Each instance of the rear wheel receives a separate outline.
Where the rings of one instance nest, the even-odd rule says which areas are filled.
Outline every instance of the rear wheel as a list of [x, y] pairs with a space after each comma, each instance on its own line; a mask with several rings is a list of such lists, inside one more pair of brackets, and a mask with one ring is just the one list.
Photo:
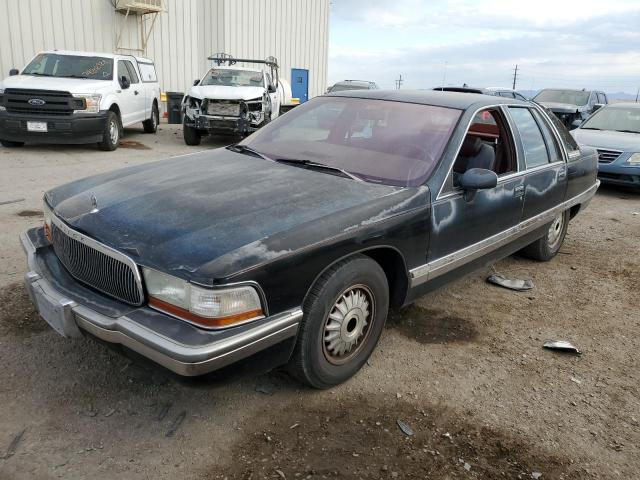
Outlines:
[[118, 148], [120, 137], [121, 129], [119, 117], [115, 112], [109, 111], [102, 142], [98, 142], [98, 149], [105, 151], [112, 151]]
[[366, 256], [357, 256], [337, 263], [320, 277], [308, 295], [304, 305], [304, 317], [301, 323], [295, 348], [289, 366], [291, 373], [301, 381], [313, 387], [322, 389], [331, 387], [345, 381], [355, 374], [369, 358], [379, 339], [387, 316], [389, 301], [388, 283], [384, 271], [376, 262]]
[[156, 133], [158, 128], [159, 122], [159, 112], [157, 104], [154, 102], [152, 110], [152, 114], [150, 118], [143, 122], [143, 128], [146, 133]]
[[525, 256], [538, 261], [547, 261], [552, 259], [558, 252], [562, 246], [566, 235], [569, 221], [569, 211], [568, 210], [559, 214], [550, 224], [544, 236], [522, 249], [521, 253]]
[[0, 144], [4, 147], [9, 148], [13, 148], [20, 147], [24, 146], [24, 142], [20, 142], [4, 140], [0, 140]]
[[195, 128], [187, 125], [183, 121], [183, 134], [184, 140], [187, 145], [194, 146], [200, 145], [201, 141], [201, 135], [199, 131]]

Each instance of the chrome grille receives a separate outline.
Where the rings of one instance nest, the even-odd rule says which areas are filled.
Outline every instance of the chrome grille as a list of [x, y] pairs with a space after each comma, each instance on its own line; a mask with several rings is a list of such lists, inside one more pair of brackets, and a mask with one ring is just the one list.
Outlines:
[[[71, 275], [79, 281], [88, 285], [105, 294], [124, 302], [134, 305], [140, 305], [144, 299], [137, 273], [132, 266], [87, 244], [69, 235], [64, 230], [57, 225], [52, 223], [52, 241], [55, 253], [61, 262]], [[77, 234], [79, 238], [84, 236]]]
[[617, 159], [622, 153], [622, 151], [614, 150], [601, 149], [597, 149], [598, 155], [598, 159], [599, 163], [611, 163]]

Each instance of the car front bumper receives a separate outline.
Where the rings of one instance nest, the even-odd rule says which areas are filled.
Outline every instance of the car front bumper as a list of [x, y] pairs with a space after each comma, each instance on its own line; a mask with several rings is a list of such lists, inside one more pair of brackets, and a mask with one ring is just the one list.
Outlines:
[[[33, 115], [12, 113], [6, 111], [0, 111], [0, 139], [9, 141], [22, 142], [67, 144], [75, 144], [96, 143], [102, 141], [105, 130], [109, 112], [104, 111], [94, 114], [79, 113], [66, 116], [46, 115]], [[38, 122], [47, 124], [47, 132], [36, 132], [28, 131], [27, 122]]]
[[598, 163], [598, 178], [604, 183], [640, 188], [640, 167], [620, 165], [619, 160], [609, 164], [603, 163]]
[[21, 234], [21, 243], [26, 253], [29, 269], [25, 276], [25, 284], [29, 295], [41, 317], [61, 335], [69, 337], [80, 337], [88, 333], [104, 341], [122, 345], [182, 376], [197, 376], [216, 370], [279, 343], [296, 335], [302, 312], [298, 307], [245, 325], [217, 331], [204, 330], [147, 307], [130, 307], [113, 301], [74, 281], [61, 267], [50, 246], [44, 243], [42, 229], [35, 228]]

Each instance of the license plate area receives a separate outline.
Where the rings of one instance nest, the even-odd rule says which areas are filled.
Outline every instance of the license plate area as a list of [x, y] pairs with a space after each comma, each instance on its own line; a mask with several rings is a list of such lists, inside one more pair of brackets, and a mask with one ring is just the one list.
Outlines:
[[32, 132], [47, 132], [48, 130], [47, 123], [45, 122], [41, 122], [27, 121], [27, 131]]

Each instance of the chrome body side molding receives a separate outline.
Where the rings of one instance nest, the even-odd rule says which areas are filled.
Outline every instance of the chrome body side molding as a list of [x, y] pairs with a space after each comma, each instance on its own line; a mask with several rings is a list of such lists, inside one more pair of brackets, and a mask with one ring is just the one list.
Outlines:
[[556, 217], [559, 213], [579, 204], [587, 202], [592, 198], [600, 184], [599, 179], [594, 185], [584, 192], [564, 202], [553, 208], [521, 222], [513, 227], [496, 234], [479, 242], [410, 270], [410, 286], [413, 288], [439, 276], [449, 272], [467, 263], [483, 256], [548, 223]]

